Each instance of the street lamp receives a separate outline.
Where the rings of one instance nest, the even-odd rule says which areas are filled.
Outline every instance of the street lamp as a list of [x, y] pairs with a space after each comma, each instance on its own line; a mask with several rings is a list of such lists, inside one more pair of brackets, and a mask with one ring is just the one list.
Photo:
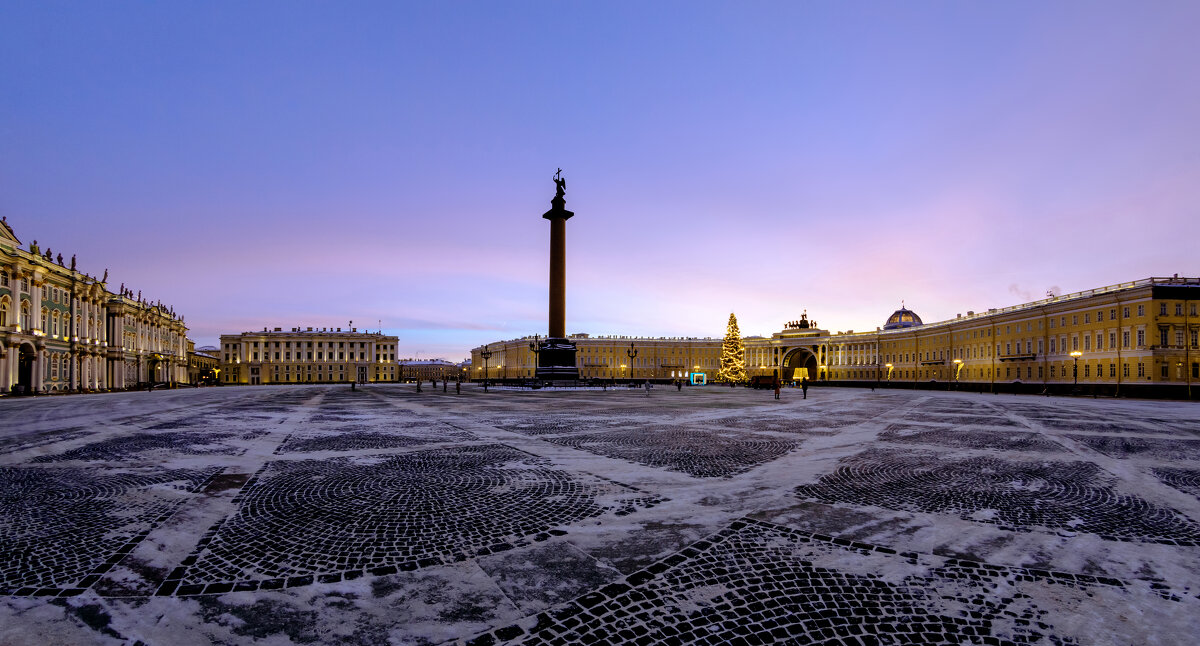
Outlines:
[[637, 356], [638, 352], [633, 342], [631, 342], [630, 349], [626, 351], [627, 356], [629, 357], [630, 375], [631, 384], [633, 380], [633, 369], [634, 363], [633, 359]]
[[964, 362], [960, 359], [957, 358], [952, 361], [956, 367], [954, 375], [955, 389], [956, 391], [959, 380], [959, 376], [963, 363]]
[[1080, 356], [1082, 356], [1082, 351], [1073, 351], [1068, 354], [1074, 359], [1073, 378], [1074, 376], [1074, 390], [1077, 391], [1078, 389], [1078, 361]]
[[887, 375], [887, 381], [890, 385], [890, 383], [892, 376], [893, 369], [894, 367], [892, 363], [886, 363], [885, 366], [888, 370]]
[[490, 344], [484, 346], [480, 353], [480, 355], [484, 363], [484, 388], [485, 392], [488, 392], [488, 369], [487, 365], [488, 359], [492, 356], [492, 352], [488, 350]]
[[536, 368], [540, 361], [539, 357], [540, 349], [540, 336], [535, 333], [535, 340], [529, 343], [529, 347], [530, 351], [534, 354], [534, 359], [535, 369], [534, 373], [536, 376]]

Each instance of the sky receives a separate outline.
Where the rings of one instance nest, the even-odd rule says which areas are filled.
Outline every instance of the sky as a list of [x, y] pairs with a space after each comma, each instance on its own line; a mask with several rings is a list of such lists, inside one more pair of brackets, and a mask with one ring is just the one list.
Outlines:
[[829, 330], [873, 330], [903, 303], [929, 321], [1152, 276], [1200, 273], [1200, 2], [644, 2], [0, 2], [0, 211], [22, 240], [78, 257], [80, 269], [176, 307], [199, 345], [215, 344], [220, 334], [280, 327], [356, 326], [398, 335], [400, 355], [458, 360], [483, 343], [546, 332], [549, 224], [544, 219], [560, 166], [567, 182], [567, 333], [720, 337], [732, 311], [743, 333], [768, 335], [805, 313]]

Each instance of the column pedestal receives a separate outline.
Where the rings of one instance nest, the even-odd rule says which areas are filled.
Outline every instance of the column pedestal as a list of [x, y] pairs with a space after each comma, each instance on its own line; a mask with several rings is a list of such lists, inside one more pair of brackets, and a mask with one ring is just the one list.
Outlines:
[[538, 364], [535, 375], [538, 380], [579, 380], [579, 372], [576, 362], [576, 345], [568, 339], [562, 338], [548, 338], [539, 343]]

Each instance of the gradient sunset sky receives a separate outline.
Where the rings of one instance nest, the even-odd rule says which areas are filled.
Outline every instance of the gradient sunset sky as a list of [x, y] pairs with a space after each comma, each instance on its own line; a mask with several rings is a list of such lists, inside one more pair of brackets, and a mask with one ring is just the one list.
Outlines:
[[81, 269], [175, 306], [199, 345], [214, 344], [219, 334], [292, 326], [378, 326], [400, 337], [400, 355], [460, 359], [478, 344], [546, 331], [549, 202], [558, 166], [568, 179], [567, 332], [659, 336], [720, 336], [732, 310], [745, 334], [771, 334], [805, 310], [828, 330], [874, 330], [903, 301], [927, 321], [1150, 276], [1200, 274], [1200, 2], [655, 2], [5, 2], [0, 5], [0, 211], [21, 238], [78, 258]]

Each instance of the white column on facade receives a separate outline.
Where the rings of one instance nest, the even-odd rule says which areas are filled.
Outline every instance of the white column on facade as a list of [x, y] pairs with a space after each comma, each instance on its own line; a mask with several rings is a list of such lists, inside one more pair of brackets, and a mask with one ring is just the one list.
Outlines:
[[5, 393], [9, 392], [12, 386], [15, 382], [15, 376], [13, 372], [13, 356], [17, 353], [17, 348], [12, 345], [6, 345], [3, 349], [5, 353], [3, 357], [0, 357], [0, 390]]

